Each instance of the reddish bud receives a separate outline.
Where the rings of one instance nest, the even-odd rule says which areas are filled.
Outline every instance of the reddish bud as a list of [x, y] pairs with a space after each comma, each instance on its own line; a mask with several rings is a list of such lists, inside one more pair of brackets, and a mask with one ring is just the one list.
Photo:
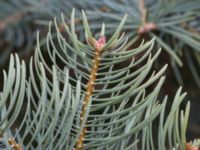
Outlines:
[[106, 37], [105, 36], [101, 36], [98, 40], [97, 42], [96, 40], [95, 47], [99, 50], [101, 50], [104, 46], [106, 42]]
[[192, 144], [191, 143], [187, 143], [186, 146], [186, 150], [198, 150], [200, 149], [196, 146], [192, 146]]
[[138, 29], [138, 33], [141, 34], [143, 34], [153, 30], [157, 29], [157, 25], [155, 23], [151, 22], [149, 23], [148, 23], [143, 26], [142, 26]]

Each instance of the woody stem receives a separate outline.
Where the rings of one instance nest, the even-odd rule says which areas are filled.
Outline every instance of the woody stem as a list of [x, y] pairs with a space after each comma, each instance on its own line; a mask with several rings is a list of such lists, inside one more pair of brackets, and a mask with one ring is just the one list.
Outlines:
[[141, 15], [142, 23], [143, 27], [146, 23], [147, 11], [145, 7], [145, 3], [144, 0], [139, 0], [139, 10]]
[[[83, 120], [85, 117], [86, 112], [89, 102], [94, 90], [94, 85], [96, 78], [97, 72], [99, 67], [101, 55], [101, 53], [100, 49], [96, 48], [95, 51], [95, 55], [93, 59], [93, 64], [91, 70], [90, 77], [87, 83], [86, 94], [86, 95], [84, 99], [84, 103], [82, 108], [81, 117], [81, 126], [83, 122]], [[84, 139], [86, 132], [87, 132], [85, 126], [82, 130], [80, 135], [77, 141], [76, 146], [76, 150], [83, 150]]]

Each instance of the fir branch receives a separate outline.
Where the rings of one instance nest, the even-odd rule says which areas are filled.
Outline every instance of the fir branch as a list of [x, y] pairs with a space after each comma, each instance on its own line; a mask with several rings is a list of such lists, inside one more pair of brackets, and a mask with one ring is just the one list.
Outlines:
[[[114, 33], [106, 40], [104, 36], [106, 32], [104, 23], [99, 29], [101, 32], [91, 29], [84, 11], [82, 16], [85, 39], [86, 42], [81, 41], [76, 31], [75, 24], [75, 12], [73, 9], [72, 13], [70, 27], [66, 23], [62, 14], [62, 24], [65, 29], [65, 33], [61, 33], [59, 24], [55, 18], [53, 24], [49, 22], [49, 31], [46, 37], [46, 41], [41, 44], [38, 33], [37, 40], [37, 47], [34, 56], [30, 61], [29, 70], [30, 76], [26, 77], [26, 68], [24, 62], [20, 63], [19, 59], [17, 55], [11, 57], [8, 75], [4, 72], [4, 87], [0, 97], [0, 108], [1, 113], [0, 126], [4, 133], [0, 141], [5, 148], [7, 148], [7, 137], [15, 137], [16, 141], [20, 141], [21, 145], [27, 149], [124, 149], [136, 149], [141, 146], [144, 149], [160, 149], [164, 150], [168, 148], [172, 149], [185, 148], [186, 144], [185, 136], [190, 105], [189, 102], [184, 112], [180, 109], [180, 105], [186, 94], [179, 88], [175, 96], [170, 110], [166, 115], [167, 96], [162, 102], [158, 103], [158, 98], [160, 91], [165, 79], [163, 75], [168, 65], [163, 66], [158, 72], [152, 70], [153, 64], [158, 57], [160, 49], [155, 54], [151, 54], [155, 39], [149, 41], [141, 44], [138, 48], [127, 49], [129, 41], [121, 32], [125, 24], [126, 14]], [[11, 128], [19, 116], [24, 101], [28, 104], [24, 106], [26, 110], [19, 126], [12, 132]], [[156, 122], [155, 119], [159, 119], [159, 124], [155, 135], [153, 131], [153, 126]], [[97, 41], [93, 35], [95, 33], [100, 33], [100, 37]], [[18, 144], [11, 139], [12, 145]], [[141, 54], [143, 54], [135, 60], [134, 58]], [[147, 92], [150, 86], [152, 90]], [[124, 63], [123, 67], [118, 65]], [[48, 60], [44, 59], [47, 55]], [[46, 45], [46, 50], [43, 49]]]
[[[83, 106], [81, 114], [81, 120], [86, 117], [86, 110], [89, 108], [87, 108], [92, 95], [94, 95], [93, 94], [97, 72], [99, 68], [100, 60], [101, 60], [102, 50], [104, 46], [106, 41], [105, 36], [101, 36], [97, 42], [95, 39], [94, 39], [89, 40], [94, 47], [95, 51], [94, 50], [95, 55], [92, 62], [93, 62], [93, 66], [92, 67], [90, 76], [89, 80], [87, 84], [86, 91], [86, 95], [84, 99]], [[85, 136], [86, 131], [87, 133], [87, 128], [84, 127], [81, 132], [79, 137], [77, 141], [76, 148], [78, 150], [82, 150], [83, 148], [83, 143]], [[82, 126], [82, 121], [81, 124], [80, 126]]]
[[[184, 26], [184, 24], [189, 24], [191, 23], [198, 24], [198, 21], [196, 21], [198, 18], [200, 7], [200, 2], [197, 0], [192, 1], [182, 0], [171, 1], [169, 0], [160, 0], [158, 1], [154, 0], [150, 1], [140, 0], [136, 1], [126, 0], [127, 1], [119, 0], [112, 0], [108, 1], [102, 1], [105, 3], [97, 3], [92, 9], [98, 13], [93, 14], [91, 10], [89, 13], [94, 16], [90, 20], [94, 22], [98, 22], [100, 20], [108, 20], [111, 31], [116, 22], [121, 15], [125, 13], [129, 14], [128, 20], [125, 26], [124, 25], [124, 30], [128, 32], [130, 38], [133, 38], [137, 33], [139, 38], [139, 42], [142, 38], [148, 39], [149, 37], [153, 38], [156, 34], [158, 41], [163, 41], [162, 45], [156, 42], [155, 47], [160, 47], [161, 46], [168, 55], [169, 53], [171, 66], [174, 72], [174, 74], [180, 84], [183, 80], [181, 71], [179, 67], [183, 67], [183, 63], [181, 58], [185, 55], [185, 47], [193, 48], [190, 52], [191, 54], [196, 56], [199, 51], [199, 44], [198, 29], [197, 25], [192, 27], [194, 28], [192, 29]], [[189, 67], [188, 68], [196, 83], [200, 83], [199, 77], [195, 77], [200, 75], [195, 72], [199, 72], [197, 68], [193, 69]], [[99, 9], [102, 4], [109, 8], [109, 12], [104, 12]], [[198, 61], [198, 57], [194, 59], [188, 63], [192, 64], [196, 61]], [[89, 3], [87, 0], [85, 3]], [[174, 41], [177, 43], [174, 45]], [[169, 47], [166, 50], [165, 47]], [[200, 87], [200, 84], [196, 85]]]
[[147, 22], [147, 14], [148, 12], [146, 7], [145, 6], [145, 1], [143, 0], [139, 0], [139, 5], [138, 5], [141, 16], [142, 25], [138, 28], [137, 33], [140, 34], [144, 34], [157, 29], [157, 27], [156, 23], [152, 22]]

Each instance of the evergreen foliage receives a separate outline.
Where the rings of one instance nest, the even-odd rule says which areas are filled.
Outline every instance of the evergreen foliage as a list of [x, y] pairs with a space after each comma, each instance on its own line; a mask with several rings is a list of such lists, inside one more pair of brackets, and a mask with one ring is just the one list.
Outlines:
[[[108, 25], [111, 29], [116, 26], [116, 22], [118, 22], [125, 12], [128, 14], [127, 22], [123, 29], [126, 31], [129, 37], [141, 39], [142, 38], [151, 38], [156, 37], [155, 48], [162, 47], [164, 51], [169, 54], [170, 58], [170, 63], [178, 82], [183, 85], [184, 83], [180, 69], [183, 65], [187, 66], [197, 85], [200, 87], [199, 63], [200, 57], [199, 52], [200, 42], [199, 33], [200, 35], [199, 24], [200, 4], [200, 0], [194, 0], [190, 1], [186, 0], [104, 0], [92, 3], [88, 0], [83, 3], [87, 3], [94, 6], [89, 11], [88, 9], [87, 13], [92, 16], [89, 22], [93, 22], [93, 26], [96, 27], [102, 20], [106, 21]], [[112, 31], [107, 34], [112, 33]]]
[[[178, 89], [173, 101], [171, 108], [168, 114], [166, 112], [167, 95], [162, 101], [158, 101], [158, 96], [165, 78], [163, 75], [167, 67], [166, 65], [158, 71], [152, 69], [152, 65], [159, 55], [160, 51], [158, 49], [156, 54], [152, 54], [152, 48], [154, 47], [155, 39], [146, 42], [142, 42], [138, 48], [127, 50], [129, 43], [133, 39], [128, 39], [126, 34], [121, 33], [127, 16], [125, 16], [111, 37], [105, 37], [106, 29], [106, 25], [102, 25], [95, 37], [93, 32], [90, 28], [84, 11], [82, 12], [83, 24], [86, 42], [80, 41], [75, 26], [75, 12], [73, 9], [71, 17], [71, 22], [69, 26], [66, 23], [64, 15], [62, 15], [62, 23], [58, 23], [56, 18], [49, 25], [49, 30], [44, 43], [40, 44], [39, 33], [37, 37], [37, 47], [34, 55], [31, 59], [29, 66], [29, 76], [27, 73], [24, 61], [20, 62], [17, 54], [11, 56], [8, 73], [4, 73], [4, 86], [0, 96], [1, 133], [0, 144], [1, 149], [9, 149], [12, 147], [17, 150], [24, 149], [107, 149], [152, 149], [186, 149], [186, 139], [185, 137], [190, 104], [189, 102], [184, 110], [180, 110], [180, 105], [186, 94], [181, 92], [181, 88]], [[60, 32], [59, 24], [63, 25], [65, 32]], [[44, 56], [48, 54], [49, 58], [48, 63]], [[47, 53], [41, 49], [46, 45]], [[157, 127], [155, 128], [157, 120], [159, 122]]]
[[[81, 150], [85, 149], [112, 150], [130, 150], [134, 149], [151, 150], [155, 149], [164, 150], [199, 150], [200, 140], [196, 139], [188, 143], [186, 139], [186, 133], [190, 108], [190, 101], [181, 106], [186, 96], [180, 87], [172, 99], [160, 94], [165, 80], [165, 72], [168, 65], [160, 66], [163, 60], [160, 56], [161, 50], [168, 53], [170, 65], [178, 82], [183, 85], [184, 81], [180, 67], [188, 66], [196, 83], [200, 88], [200, 77], [198, 71], [200, 63], [200, 31], [199, 24], [200, 0], [97, 0], [68, 0], [22, 0], [18, 1], [8, 0], [0, 0], [0, 12], [0, 66], [5, 65], [10, 56], [8, 71], [3, 71], [3, 87], [0, 93], [0, 149], [12, 149], [16, 150], [33, 149], [41, 150], [46, 149], [55, 150], [72, 149]], [[75, 15], [75, 9], [71, 12], [71, 8], [77, 8]], [[18, 53], [10, 55], [11, 51]], [[87, 12], [81, 11], [83, 8]], [[159, 65], [158, 69], [155, 64]]]

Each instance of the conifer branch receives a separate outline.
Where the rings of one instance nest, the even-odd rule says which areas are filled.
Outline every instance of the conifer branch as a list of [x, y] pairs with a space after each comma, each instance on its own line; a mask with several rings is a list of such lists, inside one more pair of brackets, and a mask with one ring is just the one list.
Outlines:
[[[102, 49], [105, 44], [105, 36], [101, 36], [97, 42], [94, 38], [88, 40], [95, 49], [95, 55], [93, 59], [93, 65], [91, 70], [90, 77], [87, 84], [86, 95], [84, 99], [84, 102], [81, 114], [81, 122], [85, 117], [86, 111], [90, 100], [94, 90], [95, 82], [97, 73], [99, 66], [102, 53]], [[81, 132], [76, 144], [76, 150], [81, 150], [83, 149], [84, 139], [87, 129], [86, 130], [85, 126]], [[82, 122], [80, 123], [82, 124]]]
[[[5, 149], [11, 146], [14, 150], [31, 149], [74, 149], [78, 150], [89, 149], [137, 149], [137, 147], [157, 149], [179, 149], [196, 150], [196, 145], [186, 145], [185, 135], [190, 106], [188, 102], [185, 112], [180, 110], [180, 105], [186, 94], [181, 92], [181, 88], [177, 91], [171, 108], [168, 114], [165, 114], [167, 99], [167, 95], [159, 105], [157, 99], [165, 78], [163, 76], [166, 66], [157, 72], [151, 71], [153, 64], [160, 52], [160, 49], [153, 55], [151, 52], [154, 45], [154, 38], [146, 43], [142, 43], [140, 47], [127, 50], [128, 39], [120, 35], [126, 19], [126, 15], [116, 30], [107, 42], [104, 35], [105, 27], [103, 23], [99, 41], [93, 38], [85, 13], [83, 11], [83, 26], [85, 30], [85, 38], [89, 43], [79, 41], [78, 35], [75, 27], [74, 10], [72, 13], [71, 28], [66, 25], [62, 15], [63, 24], [57, 24], [56, 18], [54, 21], [57, 37], [51, 29], [52, 26], [50, 22], [46, 43], [49, 58], [53, 65], [53, 68], [45, 58], [41, 48], [44, 43], [40, 43], [39, 33], [37, 37], [37, 46], [34, 57], [30, 62], [30, 76], [27, 81], [25, 62], [20, 63], [19, 57], [11, 58], [8, 74], [4, 73], [4, 82], [5, 86], [0, 96], [2, 109], [1, 118], [2, 130], [5, 130], [5, 135], [0, 141]], [[22, 110], [24, 101], [27, 100], [26, 112], [22, 122], [16, 130], [12, 132], [10, 128], [19, 116], [18, 110]], [[159, 119], [159, 125], [157, 131], [157, 135], [154, 134], [153, 127], [155, 119]], [[156, 86], [150, 92], [146, 92], [149, 87], [156, 82]], [[60, 32], [65, 28], [67, 32], [67, 39]], [[128, 61], [128, 60], [136, 57], [141, 54], [143, 56], [136, 60]], [[16, 108], [11, 105], [13, 98], [16, 103]], [[117, 64], [125, 62], [125, 65], [121, 67]], [[149, 28], [143, 27], [143, 31], [147, 32]], [[74, 76], [68, 73], [73, 70]], [[15, 137], [8, 140], [6, 137]], [[182, 112], [181, 119], [178, 115]], [[63, 62], [62, 66], [57, 62]], [[146, 21], [146, 25], [151, 24]], [[133, 143], [132, 139], [136, 139]]]
[[157, 29], [157, 25], [153, 22], [148, 22], [147, 19], [147, 7], [146, 9], [144, 0], [139, 0], [139, 9], [141, 16], [142, 25], [139, 27], [137, 32], [139, 33], [137, 34], [143, 34], [150, 31]]

